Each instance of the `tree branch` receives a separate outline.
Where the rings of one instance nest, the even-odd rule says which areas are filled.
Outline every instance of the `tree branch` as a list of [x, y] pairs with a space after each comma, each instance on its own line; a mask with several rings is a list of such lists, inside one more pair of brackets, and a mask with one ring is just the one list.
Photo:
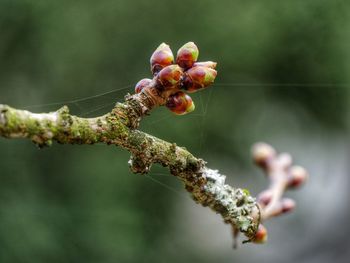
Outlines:
[[95, 118], [81, 118], [69, 114], [68, 107], [64, 106], [56, 112], [37, 114], [28, 111], [15, 109], [5, 105], [0, 105], [0, 135], [9, 138], [29, 138], [40, 147], [50, 145], [54, 141], [64, 144], [87, 144], [102, 143], [118, 145], [130, 151], [132, 155], [129, 162], [131, 169], [134, 173], [147, 173], [154, 162], [169, 168], [170, 172], [184, 182], [187, 191], [191, 193], [194, 200], [204, 206], [208, 206], [223, 216], [225, 222], [231, 224], [239, 229], [251, 239], [254, 235], [259, 221], [253, 216], [257, 209], [256, 200], [240, 189], [235, 189], [224, 183], [226, 178], [217, 171], [207, 168], [204, 161], [195, 157], [185, 149], [135, 129], [132, 129], [125, 124], [135, 123], [126, 112], [130, 104], [135, 105], [139, 103], [140, 96], [137, 94], [128, 98], [125, 104], [118, 103], [111, 113]]
[[257, 201], [245, 190], [232, 187], [224, 183], [226, 176], [205, 166], [206, 162], [194, 156], [184, 148], [160, 139], [136, 129], [139, 125], [141, 119], [153, 109], [159, 106], [165, 106], [177, 114], [187, 114], [195, 108], [190, 96], [179, 90], [184, 90], [190, 93], [206, 87], [214, 81], [216, 74], [214, 62], [196, 62], [199, 49], [191, 42], [184, 45], [178, 52], [176, 63], [174, 66], [171, 50], [167, 45], [163, 44], [153, 53], [151, 60], [151, 67], [154, 75], [153, 79], [143, 79], [135, 87], [136, 94], [126, 96], [124, 103], [117, 103], [110, 113], [94, 118], [82, 118], [70, 114], [67, 105], [54, 112], [39, 114], [13, 108], [9, 106], [0, 104], [0, 136], [8, 138], [28, 138], [40, 147], [49, 146], [55, 141], [62, 144], [84, 144], [105, 143], [120, 146], [131, 153], [129, 164], [132, 172], [143, 174], [149, 172], [152, 164], [156, 163], [169, 168], [171, 174], [179, 178], [184, 184], [186, 189], [191, 195], [195, 202], [208, 207], [222, 216], [224, 222], [230, 224], [236, 234], [241, 231], [251, 241], [259, 241], [259, 224], [262, 219], [269, 219], [276, 211], [276, 207], [286, 186], [286, 181], [280, 175], [285, 169], [285, 164], [281, 161], [275, 161], [271, 156], [261, 155], [261, 151], [255, 154], [255, 160], [268, 170], [274, 182], [271, 187], [272, 196], [266, 207], [263, 203]]

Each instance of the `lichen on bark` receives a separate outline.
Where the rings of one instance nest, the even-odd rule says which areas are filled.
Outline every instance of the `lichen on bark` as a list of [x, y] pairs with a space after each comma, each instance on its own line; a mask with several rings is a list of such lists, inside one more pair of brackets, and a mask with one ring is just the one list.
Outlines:
[[259, 223], [258, 208], [255, 199], [242, 190], [233, 188], [225, 183], [225, 177], [216, 170], [209, 169], [204, 161], [194, 156], [184, 148], [160, 139], [136, 129], [143, 116], [149, 113], [152, 108], [162, 105], [165, 100], [161, 97], [160, 101], [155, 101], [154, 91], [148, 91], [126, 96], [125, 103], [117, 103], [111, 112], [95, 118], [82, 118], [69, 114], [69, 108], [65, 106], [54, 112], [38, 114], [23, 110], [19, 110], [6, 105], [0, 105], [0, 135], [9, 138], [28, 138], [40, 147], [52, 145], [52, 141], [64, 144], [87, 144], [102, 143], [118, 145], [132, 153], [129, 163], [132, 173], [147, 173], [153, 164], [158, 164], [169, 168], [171, 174], [179, 178], [184, 184], [185, 188], [191, 195], [194, 201], [204, 206], [208, 206], [214, 211], [222, 216], [224, 221], [242, 232], [250, 239], [254, 236]]

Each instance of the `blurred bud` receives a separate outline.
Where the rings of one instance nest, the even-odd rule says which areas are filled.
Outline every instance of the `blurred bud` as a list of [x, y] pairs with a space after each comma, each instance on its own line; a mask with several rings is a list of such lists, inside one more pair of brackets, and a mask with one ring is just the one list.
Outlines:
[[199, 51], [196, 45], [193, 42], [189, 42], [185, 44], [178, 50], [177, 54], [176, 63], [181, 67], [185, 69], [191, 68], [196, 61], [197, 61], [199, 53]]
[[152, 55], [150, 60], [151, 68], [152, 73], [155, 74], [165, 67], [170, 65], [173, 64], [174, 58], [173, 54], [170, 48], [167, 44], [163, 43], [159, 45], [159, 46], [154, 52]]
[[217, 64], [216, 62], [208, 61], [204, 62], [197, 62], [193, 64], [193, 67], [200, 66], [206, 67], [214, 69], [216, 68]]
[[165, 88], [170, 88], [178, 85], [183, 75], [183, 72], [181, 68], [177, 65], [169, 65], [161, 70], [158, 74], [157, 77], [157, 82], [162, 86]]
[[265, 143], [258, 143], [254, 145], [252, 150], [252, 154], [254, 162], [259, 166], [263, 168], [266, 168], [267, 164], [267, 162], [276, 156], [276, 151], [269, 145]]
[[286, 213], [290, 212], [294, 210], [296, 205], [294, 200], [293, 200], [289, 198], [284, 198], [278, 202], [271, 213], [271, 216], [279, 216]]
[[262, 244], [267, 242], [268, 235], [267, 234], [267, 229], [261, 224], [260, 224], [256, 233], [255, 234], [254, 238], [252, 240], [253, 244], [254, 243]]
[[289, 172], [288, 185], [289, 188], [295, 188], [300, 186], [307, 180], [308, 174], [306, 170], [303, 167], [299, 166], [292, 166]]
[[166, 106], [169, 109], [174, 113], [178, 115], [183, 115], [192, 112], [195, 108], [195, 106], [190, 96], [183, 92], [180, 91], [172, 95], [167, 99]]
[[270, 202], [272, 198], [272, 194], [273, 194], [271, 190], [266, 190], [262, 192], [258, 195], [257, 199], [258, 203], [264, 206], [268, 205]]
[[143, 79], [141, 79], [135, 86], [135, 93], [140, 93], [144, 87], [147, 87], [152, 81], [151, 79], [145, 78]]
[[287, 213], [293, 211], [296, 205], [295, 201], [289, 198], [283, 198], [281, 201], [281, 205], [282, 211], [280, 212], [284, 213]]
[[217, 73], [217, 71], [211, 68], [206, 67], [202, 66], [191, 67], [188, 71], [185, 72], [184, 78], [182, 82], [182, 88], [191, 93], [195, 92], [208, 86], [213, 83], [216, 77]]

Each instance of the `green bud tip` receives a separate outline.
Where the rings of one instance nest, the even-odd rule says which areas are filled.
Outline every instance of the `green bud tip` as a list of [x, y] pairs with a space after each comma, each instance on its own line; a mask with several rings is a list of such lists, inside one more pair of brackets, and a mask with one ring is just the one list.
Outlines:
[[192, 42], [189, 42], [185, 44], [178, 50], [177, 54], [176, 63], [181, 67], [185, 69], [187, 69], [191, 68], [196, 61], [197, 61], [199, 53], [198, 47]]
[[173, 64], [174, 60], [174, 56], [168, 44], [163, 43], [158, 46], [158, 47], [153, 53], [150, 60], [151, 68], [152, 73], [155, 74], [159, 72], [160, 70], [169, 65]]
[[200, 66], [195, 66], [197, 67], [192, 67], [192, 68], [185, 72], [185, 76], [182, 82], [182, 88], [191, 93], [195, 92], [208, 86], [213, 83], [217, 75], [217, 71], [214, 69], [208, 67]]
[[217, 65], [217, 63], [212, 61], [207, 61], [203, 62], [197, 62], [193, 64], [193, 67], [201, 66], [210, 68], [215, 69]]

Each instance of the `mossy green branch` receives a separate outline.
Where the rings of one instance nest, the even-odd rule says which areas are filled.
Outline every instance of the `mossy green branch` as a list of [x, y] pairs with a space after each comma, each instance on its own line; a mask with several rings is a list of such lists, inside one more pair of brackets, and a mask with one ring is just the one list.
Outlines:
[[214, 170], [207, 168], [204, 161], [195, 157], [184, 148], [178, 146], [174, 143], [170, 143], [136, 129], [142, 116], [157, 105], [147, 92], [126, 97], [125, 103], [117, 103], [111, 112], [97, 118], [82, 118], [69, 114], [69, 108], [65, 106], [54, 112], [37, 114], [24, 110], [19, 110], [6, 105], [0, 105], [0, 136], [8, 138], [28, 138], [40, 147], [52, 145], [52, 140], [62, 144], [87, 144], [102, 143], [118, 145], [131, 152], [130, 167], [134, 173], [147, 173], [150, 169], [152, 164], [156, 163], [169, 168], [171, 173], [183, 181], [186, 189], [197, 203], [207, 206], [223, 217], [224, 221], [242, 232], [250, 239], [254, 236], [260, 221], [258, 207], [254, 199], [247, 192], [240, 189], [235, 189], [225, 183], [225, 176]]

